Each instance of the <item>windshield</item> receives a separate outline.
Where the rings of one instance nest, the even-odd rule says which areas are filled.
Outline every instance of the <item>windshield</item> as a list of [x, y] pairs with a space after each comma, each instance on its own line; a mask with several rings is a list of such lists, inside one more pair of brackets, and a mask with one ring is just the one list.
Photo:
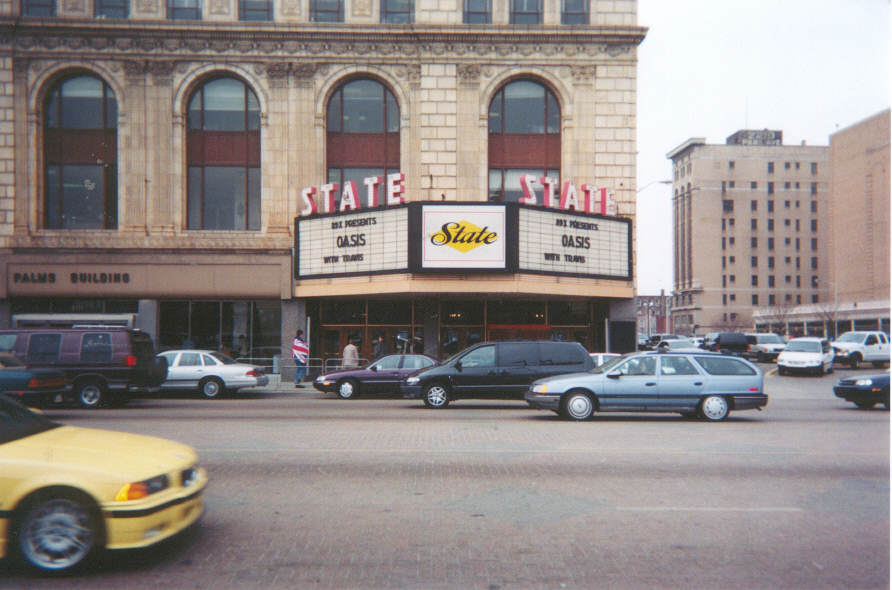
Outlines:
[[816, 352], [820, 353], [822, 350], [821, 343], [814, 341], [799, 341], [793, 340], [788, 343], [785, 350], [791, 352]]
[[767, 334], [763, 335], [758, 335], [757, 339], [759, 343], [778, 343], [782, 344], [784, 343], [783, 339], [779, 336], [775, 334]]
[[0, 394], [0, 444], [3, 444], [55, 428], [60, 425], [39, 414], [34, 413], [23, 406], [11, 400], [4, 395]]
[[860, 343], [864, 338], [864, 334], [857, 332], [848, 332], [843, 334], [838, 338], [837, 342], [843, 342]]

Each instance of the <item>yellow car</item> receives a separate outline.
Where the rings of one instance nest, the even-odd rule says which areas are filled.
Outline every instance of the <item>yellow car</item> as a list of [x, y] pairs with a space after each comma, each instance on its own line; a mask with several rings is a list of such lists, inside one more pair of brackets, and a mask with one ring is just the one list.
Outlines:
[[146, 547], [174, 535], [199, 519], [203, 511], [203, 494], [207, 481], [205, 470], [198, 468], [196, 451], [186, 445], [154, 437], [60, 425], [0, 394], [0, 557], [18, 557], [34, 568], [48, 572], [63, 572], [79, 566], [102, 550]]

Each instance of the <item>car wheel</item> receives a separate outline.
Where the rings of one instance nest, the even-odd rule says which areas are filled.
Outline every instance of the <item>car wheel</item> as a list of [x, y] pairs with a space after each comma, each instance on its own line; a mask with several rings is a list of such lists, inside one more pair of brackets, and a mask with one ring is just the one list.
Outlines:
[[354, 380], [350, 379], [341, 380], [337, 385], [337, 394], [342, 399], [349, 399], [358, 397], [359, 391], [358, 383]]
[[104, 384], [99, 381], [90, 380], [81, 382], [76, 385], [76, 398], [78, 403], [82, 408], [93, 409], [100, 407], [103, 402], [106, 395], [106, 389]]
[[224, 392], [224, 383], [218, 378], [214, 377], [210, 377], [203, 380], [199, 383], [199, 391], [202, 396], [207, 399], [213, 399], [218, 397]]
[[724, 397], [713, 395], [703, 399], [700, 405], [700, 415], [705, 419], [711, 421], [722, 421], [729, 415], [729, 406], [727, 401]]
[[565, 397], [562, 403], [563, 417], [577, 421], [583, 421], [589, 419], [595, 411], [595, 404], [591, 397], [585, 392], [578, 391], [568, 393]]
[[424, 394], [424, 403], [429, 408], [438, 409], [445, 408], [449, 402], [449, 394], [448, 389], [444, 384], [434, 383], [427, 387]]
[[859, 402], [855, 402], [856, 407], [863, 410], [867, 410], [871, 409], [875, 406], [875, 402], [871, 401], [861, 401]]
[[861, 359], [860, 355], [856, 354], [854, 354], [850, 357], [849, 362], [849, 364], [851, 369], [857, 369], [860, 367]]
[[59, 495], [42, 497], [26, 505], [17, 522], [15, 536], [17, 548], [22, 559], [34, 568], [48, 572], [61, 572], [69, 570], [85, 562], [101, 544], [101, 529], [96, 512], [88, 502], [74, 494], [59, 493]]

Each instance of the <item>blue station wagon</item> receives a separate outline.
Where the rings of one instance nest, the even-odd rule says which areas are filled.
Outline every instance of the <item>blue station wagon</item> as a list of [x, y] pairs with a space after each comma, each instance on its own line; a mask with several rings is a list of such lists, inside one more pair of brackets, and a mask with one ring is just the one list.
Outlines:
[[763, 391], [763, 373], [756, 365], [742, 358], [706, 352], [675, 353], [671, 352], [641, 352], [628, 354], [586, 373], [577, 373], [536, 380], [524, 397], [533, 408], [552, 410], [570, 420], [586, 420], [596, 412], [677, 412], [687, 417], [700, 417], [710, 421], [723, 421], [732, 410], [759, 409], [767, 404], [768, 397]]

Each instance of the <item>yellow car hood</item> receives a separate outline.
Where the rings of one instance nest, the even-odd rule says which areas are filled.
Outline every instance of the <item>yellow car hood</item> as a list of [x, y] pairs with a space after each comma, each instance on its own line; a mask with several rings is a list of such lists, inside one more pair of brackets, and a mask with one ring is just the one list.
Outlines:
[[20, 464], [43, 464], [46, 468], [98, 474], [103, 472], [116, 480], [122, 476], [135, 481], [195, 464], [197, 457], [195, 451], [187, 445], [155, 437], [113, 431], [67, 426], [61, 426], [44, 432], [26, 437], [0, 446], [0, 460]]

